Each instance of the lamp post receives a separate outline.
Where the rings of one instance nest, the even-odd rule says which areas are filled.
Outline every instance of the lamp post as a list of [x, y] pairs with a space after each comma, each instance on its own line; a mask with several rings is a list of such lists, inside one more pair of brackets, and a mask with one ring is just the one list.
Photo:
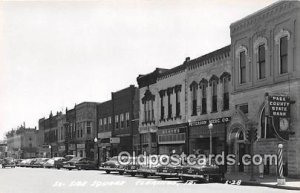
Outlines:
[[[98, 140], [96, 136], [94, 139], [95, 146], [93, 147], [97, 148], [97, 166], [99, 166], [99, 152], [98, 143], [97, 145]], [[94, 152], [95, 152], [95, 151], [94, 150]]]
[[212, 134], [213, 124], [210, 122], [208, 126], [208, 127], [210, 134], [210, 156], [212, 153]]
[[52, 158], [52, 147], [53, 146], [49, 145], [50, 153], [50, 158]]

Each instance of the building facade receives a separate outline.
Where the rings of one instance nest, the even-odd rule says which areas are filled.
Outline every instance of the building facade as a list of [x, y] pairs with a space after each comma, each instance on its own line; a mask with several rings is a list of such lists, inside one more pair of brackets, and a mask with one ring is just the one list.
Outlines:
[[7, 154], [6, 156], [10, 157], [19, 158], [17, 159], [33, 158], [37, 157], [38, 148], [37, 139], [37, 129], [35, 128], [25, 128], [25, 125], [24, 125], [15, 130], [12, 130], [6, 134], [7, 142]]
[[[299, 56], [300, 36], [300, 3], [297, 1], [280, 1], [234, 23], [230, 25], [231, 37], [232, 73], [233, 71], [232, 82], [233, 89], [231, 97], [235, 104], [235, 109], [233, 113], [231, 122], [227, 133], [228, 137], [229, 151], [242, 154], [246, 153], [246, 143], [245, 136], [250, 127], [254, 126], [257, 130], [258, 138], [254, 145], [254, 153], [259, 154], [276, 154], [278, 150], [278, 143], [283, 144], [284, 160], [284, 174], [290, 176], [300, 176], [300, 118], [299, 114], [300, 110], [300, 105], [299, 101], [300, 95], [300, 54]], [[270, 165], [269, 163], [264, 166], [265, 173], [276, 174], [277, 168], [276, 164]], [[240, 172], [247, 171], [247, 167], [234, 165], [231, 170]], [[275, 107], [273, 102], [271, 102], [274, 98], [279, 101]], [[270, 113], [275, 109], [275, 114]], [[282, 136], [284, 132], [288, 135]], [[280, 107], [283, 103], [284, 107]]]
[[156, 70], [151, 73], [144, 75], [139, 75], [137, 78], [139, 89], [139, 110], [139, 128], [141, 151], [142, 153], [153, 154], [158, 154], [157, 143], [157, 134], [159, 119], [158, 112], [159, 114], [158, 107], [158, 91], [157, 82], [158, 76], [168, 70], [164, 69], [157, 68]]

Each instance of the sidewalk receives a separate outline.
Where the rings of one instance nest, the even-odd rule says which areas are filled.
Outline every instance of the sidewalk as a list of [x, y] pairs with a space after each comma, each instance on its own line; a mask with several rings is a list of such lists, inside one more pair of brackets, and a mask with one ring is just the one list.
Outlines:
[[267, 175], [263, 177], [265, 178], [259, 178], [258, 174], [257, 176], [256, 174], [255, 177], [256, 181], [250, 181], [250, 174], [246, 173], [232, 173], [230, 174], [225, 174], [226, 181], [227, 180], [234, 180], [236, 181], [241, 180], [241, 184], [239, 185], [258, 186], [263, 186], [267, 187], [283, 189], [292, 190], [300, 190], [300, 179], [298, 179], [286, 178], [286, 184], [284, 185], [277, 185], [277, 176], [273, 176]]

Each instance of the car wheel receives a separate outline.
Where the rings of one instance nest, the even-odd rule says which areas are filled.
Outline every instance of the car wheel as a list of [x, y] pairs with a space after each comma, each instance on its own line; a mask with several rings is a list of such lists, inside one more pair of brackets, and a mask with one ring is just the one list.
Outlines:
[[184, 183], [187, 182], [187, 178], [185, 177], [181, 177], [181, 179]]
[[109, 174], [110, 174], [110, 171], [106, 170], [106, 173]]
[[125, 173], [123, 171], [119, 171], [119, 175], [123, 175]]
[[164, 180], [167, 178], [165, 176], [161, 176], [161, 179]]
[[79, 165], [77, 169], [80, 170], [83, 168], [80, 166]]
[[143, 177], [146, 178], [148, 177], [148, 174], [143, 174]]
[[129, 174], [133, 177], [137, 174], [135, 173], [134, 173]]
[[211, 176], [207, 175], [205, 177], [205, 182], [209, 183], [210, 181], [210, 177]]
[[67, 169], [70, 170], [71, 170], [71, 168]]

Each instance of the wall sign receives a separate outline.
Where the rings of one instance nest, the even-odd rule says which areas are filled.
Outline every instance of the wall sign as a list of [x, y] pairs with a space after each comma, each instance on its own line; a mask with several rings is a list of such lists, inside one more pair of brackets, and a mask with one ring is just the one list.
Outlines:
[[290, 117], [290, 100], [289, 96], [269, 96], [268, 100], [269, 110], [269, 115], [273, 117], [286, 117], [286, 118]]
[[197, 121], [189, 123], [189, 126], [200, 126], [207, 125], [211, 122], [213, 124], [218, 124], [227, 123], [231, 121], [231, 117], [221, 117], [223, 118], [219, 118], [207, 120]]

